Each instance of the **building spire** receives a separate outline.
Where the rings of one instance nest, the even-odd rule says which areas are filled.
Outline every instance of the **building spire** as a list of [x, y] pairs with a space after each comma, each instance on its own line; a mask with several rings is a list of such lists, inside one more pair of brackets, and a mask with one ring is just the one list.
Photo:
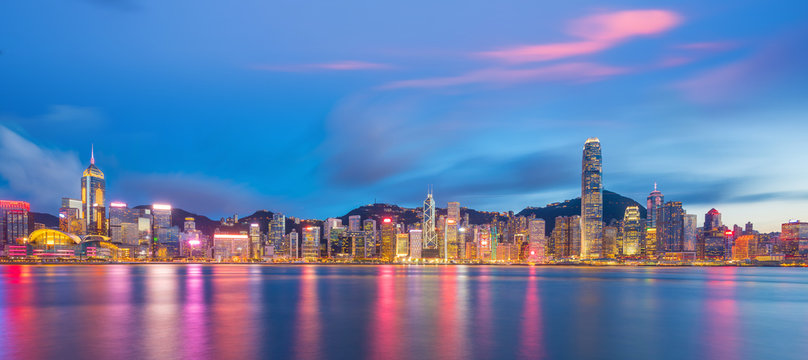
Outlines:
[[654, 191], [657, 191], [657, 182], [654, 182]]
[[91, 165], [93, 165], [95, 164], [94, 155], [94, 146], [95, 145], [91, 144]]

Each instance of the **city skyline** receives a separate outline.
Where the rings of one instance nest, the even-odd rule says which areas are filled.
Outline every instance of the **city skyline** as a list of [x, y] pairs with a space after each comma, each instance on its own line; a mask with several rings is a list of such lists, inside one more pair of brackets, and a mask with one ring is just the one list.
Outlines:
[[[808, 5], [793, 1], [776, 8], [760, 3], [705, 4], [689, 1], [651, 7], [644, 2], [560, 4], [522, 4], [504, 8], [471, 1], [460, 13], [452, 4], [369, 5], [350, 2], [315, 6], [254, 4], [196, 6], [196, 13], [181, 12], [183, 5], [125, 1], [79, 1], [39, 5], [24, 3], [3, 4], [0, 32], [17, 34], [0, 45], [0, 73], [6, 85], [0, 91], [0, 198], [29, 200], [35, 211], [55, 213], [62, 196], [76, 197], [73, 174], [86, 168], [88, 143], [96, 144], [96, 159], [104, 165], [110, 199], [136, 204], [166, 202], [215, 217], [267, 208], [306, 218], [325, 218], [376, 200], [411, 207], [420, 206], [425, 185], [433, 183], [438, 204], [453, 200], [482, 211], [516, 211], [579, 196], [579, 140], [596, 135], [604, 144], [604, 188], [641, 201], [655, 181], [670, 200], [681, 201], [689, 212], [702, 214], [715, 206], [730, 224], [752, 221], [762, 230], [775, 232], [785, 220], [804, 218], [807, 193], [801, 181], [808, 171], [794, 164], [804, 124], [806, 30], [802, 23]], [[338, 15], [374, 14], [345, 25]], [[334, 31], [323, 32], [301, 25], [313, 21]]]

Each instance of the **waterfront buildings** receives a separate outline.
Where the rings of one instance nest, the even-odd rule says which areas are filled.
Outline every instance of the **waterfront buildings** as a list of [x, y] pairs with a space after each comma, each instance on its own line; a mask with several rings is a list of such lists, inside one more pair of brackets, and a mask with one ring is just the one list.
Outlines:
[[546, 253], [545, 223], [544, 219], [530, 219], [528, 227], [528, 234], [529, 248], [528, 261], [535, 263], [538, 262], [544, 262], [546, 259], [545, 251]]
[[320, 227], [316, 226], [308, 226], [303, 229], [302, 254], [302, 258], [306, 261], [314, 261], [320, 257]]
[[423, 246], [422, 255], [426, 258], [435, 258], [439, 256], [438, 245], [438, 235], [436, 231], [437, 227], [435, 213], [435, 204], [431, 188], [428, 191], [427, 197], [424, 202], [423, 207], [422, 227], [423, 233]]
[[682, 207], [682, 203], [677, 201], [672, 201], [664, 204], [661, 209], [656, 227], [659, 241], [658, 245], [661, 251], [666, 252], [682, 252], [684, 249], [684, 211]]
[[387, 261], [393, 261], [395, 257], [395, 253], [396, 229], [396, 225], [391, 218], [383, 218], [381, 226], [381, 256], [382, 260]]
[[601, 147], [599, 139], [595, 138], [588, 138], [584, 144], [582, 164], [581, 211], [581, 233], [580, 254], [581, 258], [599, 258], [602, 254], [603, 199], [602, 196], [602, 166]]
[[782, 224], [782, 229], [780, 241], [782, 245], [784, 253], [787, 258], [804, 258], [808, 257], [808, 223], [796, 220]]

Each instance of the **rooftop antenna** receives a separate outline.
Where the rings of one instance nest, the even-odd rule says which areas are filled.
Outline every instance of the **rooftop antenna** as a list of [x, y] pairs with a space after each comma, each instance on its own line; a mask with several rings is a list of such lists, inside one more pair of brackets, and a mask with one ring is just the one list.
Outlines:
[[657, 182], [654, 182], [654, 191], [657, 191]]
[[95, 164], [94, 155], [94, 146], [95, 145], [91, 144], [91, 165], [93, 165]]

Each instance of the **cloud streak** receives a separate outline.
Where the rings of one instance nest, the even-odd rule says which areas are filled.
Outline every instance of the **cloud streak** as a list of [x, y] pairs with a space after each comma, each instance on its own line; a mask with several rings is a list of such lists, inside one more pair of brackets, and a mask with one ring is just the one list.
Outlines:
[[76, 154], [44, 148], [21, 136], [12, 130], [0, 125], [0, 176], [7, 184], [7, 188], [2, 192], [24, 197], [21, 199], [31, 201], [35, 211], [42, 212], [52, 212], [58, 208], [60, 198], [78, 193], [79, 178], [83, 169]]
[[382, 89], [423, 88], [435, 88], [465, 85], [482, 84], [508, 85], [512, 84], [534, 82], [550, 82], [554, 81], [561, 82], [587, 82], [600, 80], [612, 76], [629, 72], [628, 68], [618, 67], [582, 62], [567, 63], [528, 69], [516, 69], [496, 68], [479, 70], [456, 76], [428, 78], [398, 81], [381, 86]]
[[546, 44], [526, 45], [476, 53], [477, 56], [493, 59], [512, 64], [546, 61], [601, 52], [631, 38], [641, 36], [651, 36], [665, 32], [682, 23], [682, 17], [677, 13], [666, 10], [650, 9], [652, 10], [629, 10], [592, 15], [572, 21], [567, 28], [566, 33], [581, 40], [576, 41]]
[[383, 70], [395, 68], [392, 65], [383, 63], [368, 62], [362, 61], [340, 61], [336, 62], [309, 64], [285, 65], [256, 65], [252, 67], [253, 69], [260, 70], [284, 72], [297, 72], [320, 71], [351, 71], [374, 70]]

